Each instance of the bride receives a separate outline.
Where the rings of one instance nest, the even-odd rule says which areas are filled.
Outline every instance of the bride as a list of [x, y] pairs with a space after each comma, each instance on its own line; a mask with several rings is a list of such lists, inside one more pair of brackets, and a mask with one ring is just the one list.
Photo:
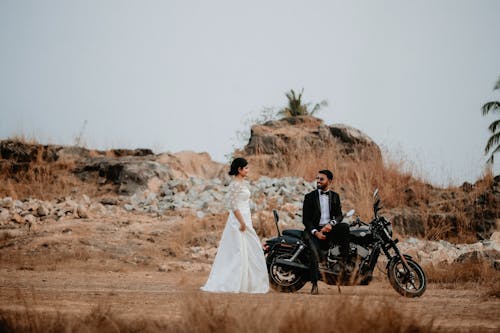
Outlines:
[[259, 239], [252, 225], [249, 203], [250, 195], [249, 185], [244, 180], [249, 170], [247, 161], [243, 158], [235, 158], [231, 164], [229, 174], [235, 177], [229, 186], [228, 199], [229, 216], [221, 238], [216, 256], [208, 280], [201, 290], [212, 292], [234, 292], [257, 293], [266, 293], [269, 289], [269, 284], [266, 263]]

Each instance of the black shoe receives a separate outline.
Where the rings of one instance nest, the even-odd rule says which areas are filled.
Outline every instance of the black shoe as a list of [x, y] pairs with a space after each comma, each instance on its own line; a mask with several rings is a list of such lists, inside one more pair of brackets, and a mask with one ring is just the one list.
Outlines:
[[311, 295], [318, 295], [319, 291], [318, 290], [318, 286], [317, 284], [313, 284], [312, 287], [311, 291]]

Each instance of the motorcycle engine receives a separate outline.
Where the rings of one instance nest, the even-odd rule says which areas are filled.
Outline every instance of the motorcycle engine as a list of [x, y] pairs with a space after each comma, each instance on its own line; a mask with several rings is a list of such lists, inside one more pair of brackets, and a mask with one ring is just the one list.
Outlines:
[[[369, 249], [354, 243], [349, 243], [350, 251], [350, 256], [354, 261], [358, 257], [360, 257], [362, 262], [370, 253]], [[330, 248], [328, 252], [327, 264], [330, 269], [335, 270], [335, 266], [337, 265], [341, 258], [340, 253], [340, 245], [335, 246]]]
[[[370, 251], [366, 248], [354, 243], [349, 243], [350, 251], [350, 256], [353, 257], [359, 256], [364, 259], [365, 258], [369, 255]], [[337, 245], [335, 246], [330, 248], [328, 254], [328, 259], [338, 259], [340, 256], [340, 247], [341, 246]]]

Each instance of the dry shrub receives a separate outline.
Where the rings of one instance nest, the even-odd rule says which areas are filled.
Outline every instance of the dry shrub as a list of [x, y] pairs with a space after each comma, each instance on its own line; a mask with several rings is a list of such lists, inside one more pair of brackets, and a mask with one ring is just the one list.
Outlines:
[[283, 299], [275, 298], [271, 295], [266, 295], [266, 301], [249, 295], [245, 302], [241, 302], [241, 296], [235, 295], [206, 295], [202, 294], [187, 298], [184, 304], [183, 316], [179, 321], [172, 324], [171, 328], [176, 332], [285, 332], [289, 333], [302, 332], [429, 332], [433, 327], [432, 321], [427, 322], [415, 319], [399, 311], [396, 307], [385, 302], [380, 303], [374, 302], [367, 303], [362, 300], [351, 301], [339, 298], [325, 300], [321, 302], [316, 299], [304, 300], [296, 304]]
[[34, 140], [27, 140], [23, 136], [9, 139], [13, 142], [28, 148], [18, 156], [11, 156], [9, 159], [5, 158], [0, 158], [0, 197], [4, 197], [8, 196], [17, 199], [23, 199], [32, 197], [44, 200], [49, 200], [70, 195], [77, 191], [82, 194], [87, 194], [92, 196], [98, 193], [98, 186], [81, 180], [72, 173], [76, 165], [76, 161], [69, 159], [58, 159], [54, 156], [50, 146], [45, 146], [40, 144]]
[[276, 227], [272, 216], [272, 212], [265, 211], [256, 212], [253, 216], [253, 226], [257, 234], [261, 238], [268, 238], [273, 237], [277, 235]]
[[35, 310], [33, 305], [37, 303], [36, 295], [32, 288], [30, 300], [26, 298], [20, 290], [15, 291], [18, 299], [22, 300], [24, 311], [9, 311], [0, 309], [0, 332], [4, 332], [8, 333], [13, 332], [45, 332], [49, 333], [54, 332], [61, 332], [65, 331], [65, 327], [66, 325], [62, 315], [58, 312], [56, 315], [47, 316]]
[[74, 161], [62, 161], [50, 162], [44, 161], [42, 154], [42, 150], [39, 150], [35, 160], [21, 164], [9, 160], [5, 160], [0, 163], [0, 197], [4, 197], [8, 196], [17, 199], [22, 199], [30, 197], [35, 197], [44, 200], [50, 200], [57, 197], [66, 196], [70, 194], [77, 188], [80, 193], [85, 193], [87, 186], [70, 172], [74, 167]]
[[485, 294], [496, 297], [500, 297], [500, 271], [493, 268], [491, 263], [485, 260], [481, 260], [477, 261], [471, 261], [460, 263], [433, 265], [429, 265], [425, 267], [425, 271], [429, 283], [438, 283], [449, 288], [478, 287], [484, 288], [487, 290]]
[[[308, 150], [300, 156], [287, 156], [288, 160], [282, 163], [287, 166], [270, 168], [268, 155], [256, 156], [251, 157], [257, 166], [252, 165], [256, 177], [263, 175], [277, 177], [293, 176], [302, 177], [308, 181], [312, 181], [320, 169], [331, 169], [334, 173], [334, 190], [340, 193], [344, 211], [354, 208], [363, 221], [370, 221], [373, 216], [373, 191], [378, 187], [382, 202], [382, 206], [387, 210], [395, 208], [408, 208], [413, 212], [421, 214], [424, 232], [423, 237], [433, 240], [440, 239], [445, 239], [456, 242], [477, 242], [476, 227], [473, 222], [478, 220], [477, 215], [481, 208], [472, 209], [477, 202], [483, 201], [487, 204], [495, 201], [491, 189], [493, 182], [493, 176], [490, 170], [485, 172], [482, 178], [473, 186], [471, 191], [466, 192], [459, 187], [437, 188], [430, 185], [421, 177], [402, 155], [398, 157], [385, 152], [383, 161], [377, 156], [355, 155], [344, 155], [335, 146], [327, 150]], [[498, 215], [498, 209], [491, 207], [487, 213], [491, 215], [496, 210]]]
[[430, 332], [433, 327], [432, 321], [423, 321], [401, 311], [386, 302], [363, 302], [363, 300], [350, 301], [336, 298], [321, 302], [314, 300], [293, 304], [267, 295], [266, 303], [250, 295], [242, 303], [240, 295], [204, 295], [196, 294], [185, 298], [182, 309], [182, 317], [176, 321], [163, 322], [143, 318], [133, 319], [121, 317], [108, 306], [97, 305], [84, 317], [64, 315], [59, 312], [53, 313], [37, 312], [29, 302], [25, 302], [25, 310], [19, 312], [0, 310], [0, 332], [48, 333], [53, 332], [123, 332], [211, 332], [215, 333], [236, 332], [350, 332]]
[[35, 310], [30, 306], [26, 304], [24, 311], [12, 311], [0, 310], [0, 332], [5, 333], [57, 333], [61, 332], [76, 333], [126, 333], [149, 332], [153, 333], [164, 332], [167, 326], [150, 320], [139, 320], [131, 322], [125, 320], [111, 310], [111, 306], [99, 305], [95, 306], [88, 314], [82, 317], [63, 314], [58, 311], [54, 313], [43, 313]]
[[473, 243], [477, 241], [477, 238], [474, 231], [473, 220], [462, 211], [458, 210], [452, 214], [439, 213], [434, 209], [428, 209], [423, 212], [422, 217], [424, 228], [424, 237], [425, 239], [437, 241], [445, 239], [453, 243]]
[[[268, 199], [263, 195], [255, 201], [256, 204], [260, 204], [264, 201], [268, 209], [261, 211], [255, 211], [252, 215], [252, 220], [253, 226], [258, 236], [265, 239], [277, 236], [277, 231], [275, 222], [272, 210], [275, 209], [279, 212], [279, 216], [282, 217], [287, 213], [292, 220], [295, 216], [295, 207], [289, 209], [284, 205], [279, 205], [276, 198]], [[280, 231], [291, 228], [303, 229], [303, 225], [300, 223], [299, 225], [289, 224], [285, 225], [282, 221], [278, 222]]]
[[217, 246], [219, 240], [227, 218], [227, 214], [214, 214], [201, 219], [191, 215], [185, 217], [173, 227], [166, 251], [169, 255], [182, 258], [186, 255], [190, 247], [195, 246]]
[[428, 187], [424, 181], [412, 175], [411, 169], [405, 165], [404, 160], [394, 161], [387, 158], [384, 162], [377, 157], [355, 155], [339, 159], [341, 153], [333, 149], [320, 152], [311, 152], [307, 155], [298, 157], [291, 163], [289, 169], [278, 172], [275, 176], [280, 177], [292, 175], [304, 177], [307, 181], [312, 181], [320, 169], [331, 169], [334, 173], [334, 189], [342, 194], [342, 199], [346, 208], [355, 208], [357, 213], [364, 219], [368, 220], [373, 217], [373, 193], [375, 189], [379, 189], [384, 207], [389, 208], [404, 206], [410, 201], [424, 201], [428, 196]]

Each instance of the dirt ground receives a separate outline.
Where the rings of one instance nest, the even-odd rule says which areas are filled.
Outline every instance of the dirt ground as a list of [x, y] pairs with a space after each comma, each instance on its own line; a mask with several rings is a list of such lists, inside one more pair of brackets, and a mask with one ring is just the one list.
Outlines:
[[[96, 305], [110, 306], [113, 311], [129, 318], [150, 318], [156, 320], [174, 320], [182, 315], [183, 301], [197, 294], [207, 275], [188, 272], [172, 272], [136, 271], [128, 272], [35, 271], [0, 269], [0, 305], [2, 309], [21, 311], [28, 305], [30, 309], [42, 312], [57, 311], [63, 313], [80, 314], [89, 313]], [[400, 296], [388, 285], [387, 281], [376, 281], [369, 286], [341, 287], [341, 295], [337, 287], [320, 284], [320, 295], [312, 296], [308, 294], [308, 284], [296, 294], [283, 294], [272, 291], [267, 295], [213, 294], [214, 299], [224, 302], [235, 303], [251, 300], [256, 303], [268, 301], [270, 297], [289, 303], [293, 303], [314, 298], [315, 302], [332, 302], [335, 298], [354, 299], [363, 298], [364, 302], [377, 301], [385, 301], [395, 304], [406, 313], [410, 313], [423, 319], [433, 319], [436, 327], [456, 328], [473, 327], [495, 330], [500, 329], [500, 301], [480, 297], [477, 290], [441, 289], [431, 284], [424, 295], [417, 299], [408, 299]]]
[[[179, 230], [178, 220], [141, 217], [140, 221], [129, 216], [119, 218], [81, 221], [68, 220], [40, 226], [36, 231], [12, 230], [0, 240], [0, 309], [14, 311], [36, 310], [42, 313], [56, 312], [77, 315], [86, 314], [98, 305], [108, 306], [116, 313], [131, 320], [148, 318], [166, 321], [176, 320], [182, 316], [186, 299], [192, 299], [203, 293], [199, 289], [208, 276], [211, 258], [207, 255], [182, 259], [171, 255], [172, 231]], [[340, 287], [332, 286], [320, 283], [320, 295], [311, 297], [309, 283], [296, 294], [285, 294], [272, 291], [268, 294], [260, 295], [230, 294], [209, 294], [217, 303], [236, 304], [243, 302], [252, 302], [258, 305], [271, 301], [286, 304], [300, 304], [304, 302], [333, 302], [343, 300], [362, 300], [364, 304], [382, 302], [394, 304], [405, 313], [423, 320], [433, 320], [435, 327], [450, 329], [473, 328], [495, 332], [500, 331], [500, 299], [484, 296], [484, 291], [466, 287], [444, 288], [435, 284], [430, 284], [425, 294], [417, 299], [405, 298], [396, 293], [380, 273], [369, 286]]]

